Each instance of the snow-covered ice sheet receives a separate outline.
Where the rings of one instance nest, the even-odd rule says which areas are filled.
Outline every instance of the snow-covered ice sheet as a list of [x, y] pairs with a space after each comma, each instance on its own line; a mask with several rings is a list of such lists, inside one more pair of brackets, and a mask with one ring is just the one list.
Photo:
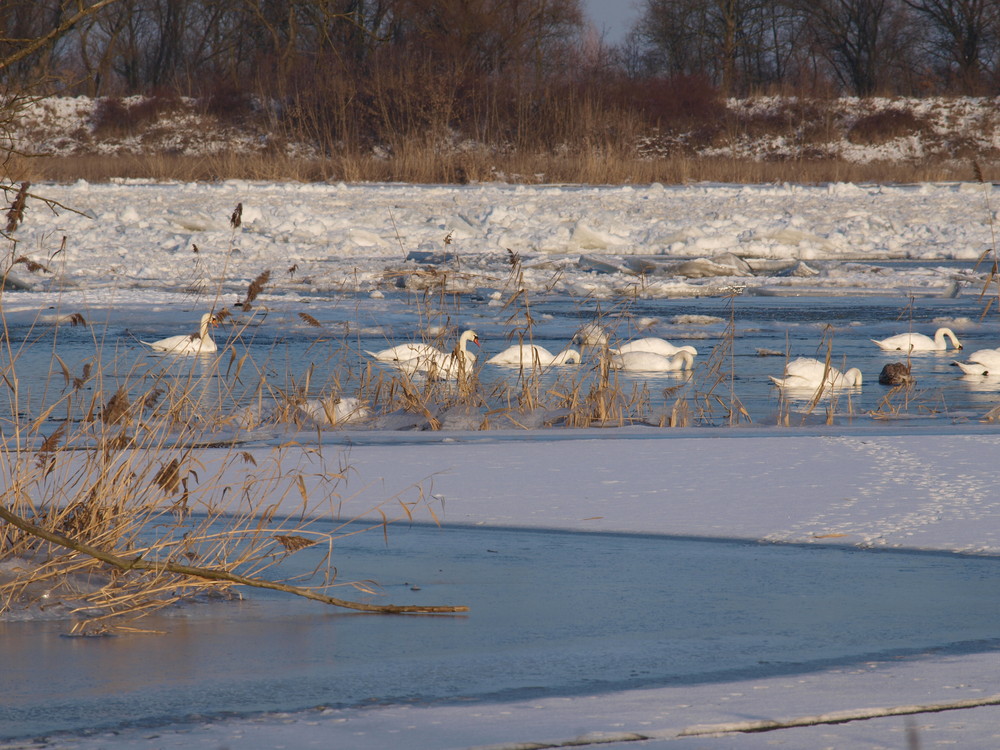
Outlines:
[[[47, 267], [49, 273], [14, 268], [14, 280], [32, 289], [169, 291], [185, 294], [218, 287], [238, 293], [264, 270], [273, 271], [267, 292], [306, 298], [346, 291], [376, 292], [381, 288], [429, 283], [412, 270], [430, 267], [448, 271], [448, 285], [456, 290], [499, 289], [507, 279], [509, 250], [522, 256], [526, 290], [607, 298], [626, 293], [643, 297], [678, 297], [720, 294], [735, 287], [766, 293], [856, 294], [895, 291], [941, 294], [978, 281], [982, 275], [934, 268], [932, 261], [963, 260], [972, 263], [992, 247], [990, 186], [977, 183], [897, 187], [842, 185], [811, 187], [788, 185], [667, 187], [660, 185], [614, 187], [474, 185], [458, 186], [271, 184], [231, 181], [218, 184], [111, 184], [35, 185], [34, 194], [59, 202], [51, 209], [31, 199], [26, 221], [15, 233], [19, 251]], [[930, 262], [930, 268], [880, 267], [892, 259]], [[242, 205], [242, 225], [234, 230], [229, 221], [238, 203]]]

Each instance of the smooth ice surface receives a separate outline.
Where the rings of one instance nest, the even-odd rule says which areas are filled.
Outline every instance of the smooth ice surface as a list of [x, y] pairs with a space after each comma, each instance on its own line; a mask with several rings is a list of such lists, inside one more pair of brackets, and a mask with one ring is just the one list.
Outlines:
[[[397, 618], [327, 612], [308, 602], [289, 602], [282, 595], [252, 592], [247, 602], [205, 605], [146, 620], [144, 627], [165, 631], [161, 636], [124, 636], [92, 642], [58, 636], [61, 623], [1, 623], [5, 678], [17, 686], [0, 708], [0, 735], [35, 735], [55, 730], [115, 726], [126, 716], [134, 724], [155, 724], [171, 717], [327, 706], [356, 708], [374, 700], [383, 703], [473, 702], [581, 695], [663, 685], [692, 684], [808, 672], [867, 659], [921, 655], [927, 652], [991, 652], [1000, 645], [996, 623], [996, 559], [814, 547], [808, 548], [651, 536], [591, 534], [487, 528], [414, 526], [394, 529], [388, 545], [376, 534], [351, 537], [334, 546], [341, 579], [368, 577], [379, 581], [386, 597], [400, 604], [461, 603], [471, 607], [470, 615]], [[316, 562], [306, 553], [288, 573], [309, 571]]]

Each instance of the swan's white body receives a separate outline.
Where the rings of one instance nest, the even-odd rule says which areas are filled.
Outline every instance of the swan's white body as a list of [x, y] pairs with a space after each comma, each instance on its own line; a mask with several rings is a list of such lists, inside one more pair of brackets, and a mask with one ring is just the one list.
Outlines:
[[606, 329], [598, 323], [588, 323], [579, 329], [573, 338], [573, 342], [583, 347], [599, 347], [608, 345], [608, 335]]
[[479, 337], [473, 330], [465, 330], [460, 337], [457, 346], [457, 352], [444, 352], [432, 346], [421, 345], [420, 354], [406, 359], [392, 360], [388, 362], [407, 374], [427, 373], [428, 377], [443, 379], [457, 379], [462, 372], [471, 374], [476, 356], [467, 350], [467, 345], [470, 341], [479, 346]]
[[818, 390], [822, 384], [829, 388], [845, 388], [862, 386], [862, 372], [857, 368], [850, 368], [844, 373], [833, 367], [826, 368], [824, 362], [810, 358], [798, 358], [788, 363], [785, 368], [783, 379], [773, 376], [769, 377], [778, 387], [785, 388]]
[[548, 366], [570, 364], [578, 364], [581, 360], [580, 353], [574, 349], [567, 349], [555, 354], [541, 346], [533, 344], [515, 344], [487, 360], [488, 364], [512, 365], [517, 366]]
[[301, 412], [318, 424], [333, 426], [363, 422], [370, 416], [370, 411], [359, 399], [351, 397], [343, 397], [339, 398], [317, 399], [309, 399], [298, 408]]
[[173, 336], [152, 342], [142, 342], [156, 351], [178, 354], [193, 354], [212, 353], [217, 351], [217, 346], [210, 334], [210, 327], [216, 324], [212, 313], [206, 313], [201, 317], [199, 333]]
[[[419, 358], [433, 358], [442, 353], [439, 349], [429, 344], [418, 342], [400, 344], [377, 352], [366, 351], [367, 354], [378, 361], [387, 362], [403, 362]], [[466, 351], [467, 357], [473, 363], [476, 358], [476, 354]]]
[[949, 348], [946, 339], [950, 340], [952, 348], [961, 349], [962, 345], [951, 329], [942, 327], [937, 330], [933, 338], [921, 333], [908, 333], [898, 334], [882, 340], [871, 340], [883, 350], [890, 351], [900, 350], [906, 352], [935, 351], [943, 351]]
[[687, 351], [696, 356], [698, 352], [694, 347], [689, 345], [677, 346], [661, 338], [653, 337], [648, 337], [631, 341], [615, 349], [610, 349], [611, 354], [622, 354], [630, 352], [650, 352], [669, 357], [674, 355], [681, 351]]
[[960, 362], [956, 361], [955, 363], [965, 374], [972, 375], [1000, 375], [1000, 350], [994, 349], [983, 349], [972, 353], [966, 362]]
[[658, 372], [674, 372], [693, 368], [694, 357], [689, 350], [680, 350], [676, 354], [668, 356], [646, 351], [634, 351], [612, 354], [609, 361], [612, 368], [627, 371]]

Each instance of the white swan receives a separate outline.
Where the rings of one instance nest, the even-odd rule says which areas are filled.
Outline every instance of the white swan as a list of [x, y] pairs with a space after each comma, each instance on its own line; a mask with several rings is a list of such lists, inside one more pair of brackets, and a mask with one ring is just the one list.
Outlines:
[[648, 337], [631, 341], [615, 349], [610, 349], [611, 354], [615, 354], [631, 352], [650, 352], [666, 356], [672, 356], [676, 354], [680, 351], [687, 351], [696, 356], [698, 352], [694, 347], [689, 345], [677, 346], [661, 338], [653, 337]]
[[588, 323], [581, 327], [574, 336], [572, 342], [584, 347], [598, 347], [607, 346], [609, 339], [608, 334], [605, 328], [601, 325], [597, 323]]
[[457, 379], [462, 372], [470, 374], [476, 358], [474, 354], [467, 350], [467, 345], [470, 341], [478, 346], [480, 342], [477, 334], [472, 330], [465, 330], [459, 338], [455, 351], [446, 353], [431, 346], [421, 350], [422, 353], [410, 358], [390, 361], [388, 362], [407, 374], [426, 373], [428, 377], [444, 379]]
[[642, 351], [634, 351], [612, 354], [609, 361], [611, 368], [627, 371], [662, 372], [674, 372], [693, 368], [694, 355], [689, 351], [683, 349], [671, 356], [665, 356], [654, 352]]
[[548, 366], [580, 363], [581, 359], [580, 354], [577, 350], [570, 348], [563, 350], [557, 354], [553, 354], [542, 346], [533, 344], [515, 344], [487, 360], [488, 364], [524, 366]]
[[773, 376], [769, 377], [777, 386], [784, 388], [817, 390], [822, 384], [829, 388], [844, 388], [862, 386], [862, 372], [857, 368], [850, 368], [844, 373], [831, 366], [827, 368], [824, 362], [810, 358], [797, 358], [786, 365], [783, 379]]
[[[368, 351], [364, 352], [379, 362], [403, 362], [417, 358], [433, 358], [442, 353], [439, 349], [430, 344], [419, 342], [411, 342], [397, 345], [377, 352]], [[474, 363], [477, 357], [474, 353], [466, 351], [466, 359]], [[474, 342], [478, 344], [478, 338], [475, 338]]]
[[297, 407], [301, 413], [319, 425], [335, 426], [359, 423], [369, 418], [371, 412], [360, 399], [352, 397], [337, 397], [331, 396], [324, 399], [309, 399]]
[[154, 351], [167, 352], [175, 354], [192, 354], [211, 353], [217, 351], [217, 345], [211, 337], [209, 330], [211, 326], [217, 325], [217, 321], [211, 313], [205, 313], [201, 318], [199, 332], [194, 334], [178, 335], [151, 342], [141, 341], [151, 347]]
[[1000, 375], [1000, 350], [994, 349], [978, 350], [969, 355], [966, 362], [955, 361], [954, 363], [967, 375], [987, 375], [989, 374]]
[[962, 345], [951, 329], [943, 327], [936, 331], [933, 339], [922, 333], [908, 333], [898, 334], [882, 340], [870, 339], [883, 350], [890, 351], [900, 350], [908, 352], [929, 351], [942, 351], [949, 348], [945, 339], [950, 339], [953, 348], [961, 349]]

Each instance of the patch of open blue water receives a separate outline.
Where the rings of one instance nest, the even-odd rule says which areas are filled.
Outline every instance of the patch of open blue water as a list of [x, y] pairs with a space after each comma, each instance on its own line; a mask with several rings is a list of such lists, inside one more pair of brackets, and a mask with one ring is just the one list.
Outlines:
[[[727, 407], [738, 403], [757, 427], [875, 426], [889, 422], [898, 427], [975, 424], [1000, 401], [1000, 376], [965, 377], [952, 362], [978, 349], [1000, 346], [1000, 317], [985, 313], [985, 299], [968, 291], [956, 297], [911, 298], [888, 292], [885, 296], [739, 297], [585, 302], [557, 295], [539, 296], [532, 304], [532, 340], [556, 352], [567, 346], [580, 326], [599, 317], [621, 340], [652, 334], [699, 349], [694, 378], [673, 374], [621, 373], [616, 378], [624, 394], [643, 389], [647, 404], [636, 413], [655, 425], [681, 395], [710, 410], [692, 409], [691, 426], [728, 426]], [[236, 374], [230, 354], [223, 354], [220, 368], [201, 359], [151, 355], [140, 342], [177, 332], [177, 322], [109, 313], [104, 329], [62, 326], [58, 330], [10, 320], [8, 336], [19, 343], [14, 368], [21, 384], [18, 404], [0, 400], [0, 420], [16, 410], [27, 418], [59, 399], [74, 399], [74, 406], [54, 409], [53, 420], [90, 409], [91, 383], [76, 393], [52, 354], [56, 352], [72, 377], [81, 376], [88, 364], [102, 366], [105, 394], [128, 382], [136, 397], [159, 385], [194, 383], [208, 405], [230, 402], [234, 408], [256, 402], [258, 384], [266, 382], [269, 393], [299, 393], [311, 397], [335, 393], [354, 395], [368, 366], [391, 377], [393, 369], [372, 363], [364, 353], [396, 342], [418, 340], [428, 322], [447, 325], [455, 332], [471, 326], [481, 335], [480, 363], [511, 343], [513, 311], [501, 311], [485, 296], [470, 295], [443, 300], [433, 320], [414, 312], [415, 296], [403, 292], [375, 301], [359, 295], [354, 304], [310, 305], [310, 313], [325, 326], [321, 330], [303, 323], [293, 308], [272, 311], [261, 324], [236, 334], [230, 327], [217, 330], [216, 338], [248, 363]], [[865, 383], [809, 408], [808, 399], [784, 399], [769, 377], [781, 375], [786, 360], [804, 356], [825, 359], [828, 349], [834, 367], [861, 369]], [[964, 350], [915, 354], [909, 358], [916, 384], [910, 392], [893, 394], [876, 380], [884, 364], [907, 359], [902, 352], [882, 352], [870, 340], [910, 330], [931, 334], [939, 326], [952, 326], [964, 344]], [[515, 394], [519, 388], [518, 369], [481, 364], [477, 372], [487, 401], [482, 410], [503, 409], [508, 403], [501, 394]], [[540, 379], [542, 394], [559, 381], [567, 392], [578, 382], [584, 395], [595, 377], [596, 361], [590, 357], [577, 367], [549, 368]], [[493, 428], [517, 427], [499, 416], [490, 420]], [[648, 332], [638, 329], [644, 318], [660, 321]], [[725, 330], [730, 321], [735, 335], [729, 349]], [[710, 360], [722, 366], [712, 372]], [[693, 321], [678, 316], [702, 316]]]
[[[390, 527], [387, 541], [379, 530], [342, 538], [333, 547], [339, 581], [375, 580], [382, 594], [370, 597], [345, 586], [330, 593], [347, 598], [399, 604], [469, 605], [464, 615], [387, 616], [353, 613], [275, 592], [251, 590], [243, 601], [180, 606], [141, 623], [158, 634], [125, 634], [109, 638], [66, 638], [68, 623], [56, 621], [0, 622], [3, 697], [0, 701], [0, 737], [8, 738], [129, 725], [153, 725], [204, 716], [377, 703], [503, 700], [797, 673], [885, 658], [914, 658], [942, 652], [994, 652], [1000, 645], [998, 560], [969, 556], [648, 536], [413, 525]], [[306, 549], [284, 565], [286, 575], [311, 570], [321, 553]]]

